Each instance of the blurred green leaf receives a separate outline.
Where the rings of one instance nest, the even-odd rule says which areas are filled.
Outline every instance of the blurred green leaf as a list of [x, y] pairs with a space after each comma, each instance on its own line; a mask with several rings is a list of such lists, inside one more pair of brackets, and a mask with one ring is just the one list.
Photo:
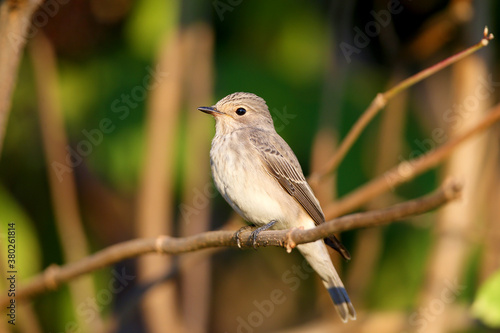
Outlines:
[[496, 328], [500, 328], [500, 270], [490, 276], [480, 287], [472, 307], [472, 312], [474, 316], [482, 321], [487, 325]]
[[[368, 288], [367, 294], [369, 306], [378, 309], [394, 309], [411, 307], [421, 287], [424, 277], [426, 260], [430, 242], [430, 237], [429, 230], [425, 229], [417, 229], [410, 225], [403, 223], [396, 223], [385, 228], [384, 233], [384, 252], [381, 256], [370, 288]], [[419, 219], [427, 219], [431, 217], [427, 215]]]
[[152, 59], [157, 52], [160, 39], [166, 32], [177, 24], [178, 8], [178, 1], [167, 1], [145, 0], [136, 3], [136, 7], [127, 23], [126, 30], [126, 37], [132, 48], [134, 53], [146, 59]]
[[292, 82], [301, 84], [313, 82], [317, 77], [321, 77], [324, 70], [328, 41], [324, 24], [312, 13], [306, 13], [310, 15], [302, 15], [288, 18], [283, 25], [274, 45], [275, 51], [270, 54], [270, 58], [272, 62], [272, 68], [278, 71], [283, 77]]
[[40, 271], [41, 261], [41, 253], [40, 248], [34, 227], [32, 222], [21, 206], [17, 202], [5, 189], [1, 184], [0, 187], [0, 201], [1, 205], [0, 212], [0, 220], [2, 224], [0, 227], [0, 237], [2, 245], [0, 252], [2, 267], [7, 268], [7, 240], [9, 223], [15, 223], [15, 270], [17, 270], [19, 277], [23, 279], [27, 277], [31, 276]]
[[143, 129], [139, 127], [129, 127], [117, 131], [111, 135], [107, 136], [102, 148], [97, 150], [96, 153], [89, 157], [89, 165], [94, 169], [106, 175], [106, 178], [112, 183], [114, 187], [125, 193], [132, 193], [137, 185], [137, 179], [142, 162], [143, 147], [144, 141], [144, 136]]

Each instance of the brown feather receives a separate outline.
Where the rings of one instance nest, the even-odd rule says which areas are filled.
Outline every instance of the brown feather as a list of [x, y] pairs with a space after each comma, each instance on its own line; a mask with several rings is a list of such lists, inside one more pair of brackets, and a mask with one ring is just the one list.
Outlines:
[[[261, 158], [269, 173], [274, 176], [281, 186], [299, 203], [315, 222], [315, 226], [325, 222], [325, 218], [318, 201], [314, 195], [312, 190], [306, 180], [296, 156], [292, 153], [285, 157], [281, 152], [291, 151], [291, 149], [284, 149], [285, 142], [280, 136], [264, 133], [255, 134], [255, 132], [250, 135], [250, 141], [259, 152]], [[340, 253], [345, 260], [351, 260], [350, 254], [341, 242], [333, 235], [325, 239], [325, 243]], [[265, 135], [267, 140], [260, 140], [259, 135]]]
[[[290, 195], [294, 197], [297, 201], [306, 211], [311, 217], [317, 226], [325, 221], [324, 215], [319, 204], [305, 178], [299, 163], [295, 155], [291, 154], [284, 156], [282, 152], [291, 151], [291, 149], [282, 149], [287, 145], [285, 141], [277, 135], [270, 135], [266, 133], [253, 133], [249, 136], [251, 142], [259, 152], [262, 160], [268, 171]], [[260, 140], [259, 135], [266, 136], [266, 141]]]

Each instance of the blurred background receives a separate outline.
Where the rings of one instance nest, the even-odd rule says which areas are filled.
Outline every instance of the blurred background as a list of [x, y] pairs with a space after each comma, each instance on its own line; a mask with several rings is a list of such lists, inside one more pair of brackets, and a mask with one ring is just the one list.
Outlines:
[[[480, 41], [485, 25], [498, 36], [498, 1], [441, 0], [303, 1], [48, 0], [35, 11], [20, 65], [1, 151], [0, 180], [1, 262], [5, 272], [7, 223], [16, 223], [18, 279], [20, 285], [52, 264], [64, 265], [116, 243], [139, 237], [155, 237], [162, 234], [184, 236], [222, 228], [236, 230], [243, 224], [212, 186], [208, 151], [214, 131], [214, 119], [196, 110], [238, 90], [252, 92], [266, 99], [278, 132], [294, 150], [306, 175], [321, 169], [353, 124], [377, 95], [403, 79]], [[500, 201], [499, 126], [462, 144], [446, 162], [414, 179], [356, 207], [357, 212], [378, 209], [432, 192], [450, 175], [466, 184], [462, 199], [443, 208], [391, 226], [347, 232], [340, 236], [354, 258], [344, 263], [336, 253], [331, 253], [358, 313], [358, 321], [342, 325], [318, 277], [305, 269], [299, 253], [264, 247], [256, 251], [221, 248], [173, 257], [151, 254], [96, 271], [19, 306], [15, 329], [2, 318], [0, 331], [35, 332], [309, 332], [493, 332], [500, 327]], [[314, 187], [323, 207], [328, 207], [399, 163], [421, 156], [477, 123], [500, 97], [499, 42], [494, 39], [489, 46], [398, 95], [368, 126], [336, 172]], [[330, 218], [350, 212], [332, 210], [326, 215]]]

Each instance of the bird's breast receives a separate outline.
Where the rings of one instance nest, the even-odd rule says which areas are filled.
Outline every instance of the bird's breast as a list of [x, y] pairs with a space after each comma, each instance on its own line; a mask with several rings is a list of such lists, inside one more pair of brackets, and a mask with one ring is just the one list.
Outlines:
[[237, 136], [232, 134], [223, 136], [216, 136], [213, 141], [210, 155], [212, 172], [216, 187], [229, 204], [246, 220], [257, 225], [262, 225], [274, 220], [282, 223], [281, 229], [286, 227], [287, 221], [296, 219], [299, 212], [295, 201], [266, 170], [257, 152], [254, 147]]

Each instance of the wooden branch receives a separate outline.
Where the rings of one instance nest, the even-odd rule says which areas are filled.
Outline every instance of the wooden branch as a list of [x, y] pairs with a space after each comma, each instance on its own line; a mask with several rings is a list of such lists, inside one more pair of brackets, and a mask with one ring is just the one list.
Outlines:
[[[34, 277], [23, 286], [19, 286], [16, 292], [16, 300], [21, 301], [35, 296], [49, 290], [55, 290], [62, 284], [82, 275], [113, 264], [126, 259], [149, 253], [178, 254], [216, 247], [238, 247], [233, 231], [211, 231], [183, 238], [178, 238], [167, 236], [160, 236], [156, 238], [137, 239], [113, 245], [79, 261], [60, 267], [56, 265], [49, 266], [44, 272]], [[289, 251], [299, 244], [315, 241], [337, 232], [386, 224], [434, 209], [458, 197], [461, 191], [461, 185], [451, 180], [449, 180], [433, 194], [380, 210], [344, 216], [327, 222], [315, 228], [306, 230], [296, 229], [273, 231], [264, 231], [258, 235], [256, 247], [273, 246], [284, 247]], [[241, 247], [249, 248], [253, 246], [249, 239], [250, 231], [240, 233]], [[0, 299], [0, 307], [6, 306], [10, 300], [5, 291]]]
[[454, 55], [404, 80], [384, 93], [379, 93], [374, 99], [369, 106], [353, 126], [346, 136], [333, 156], [327, 162], [321, 171], [310, 175], [309, 180], [312, 184], [319, 182], [325, 175], [335, 170], [341, 162], [349, 150], [360, 135], [363, 130], [379, 111], [384, 108], [388, 101], [392, 99], [394, 96], [446, 67], [466, 57], [484, 47], [488, 45], [489, 41], [494, 38], [493, 34], [490, 34], [487, 27], [485, 27], [481, 41], [465, 50]]
[[[171, 234], [174, 229], [174, 224], [171, 218], [174, 214], [176, 146], [180, 120], [183, 91], [183, 84], [185, 80], [184, 51], [184, 41], [185, 37], [177, 23], [178, 19], [173, 19], [170, 27], [163, 32], [156, 69], [158, 79], [150, 82], [145, 123], [144, 144], [144, 162], [140, 171], [135, 222], [136, 237], [144, 238], [164, 234]], [[152, 333], [164, 332], [166, 326], [173, 332], [181, 332], [185, 331], [177, 299], [178, 284], [172, 280], [158, 287], [158, 292], [145, 294], [141, 301], [141, 312], [145, 325], [145, 331]], [[157, 256], [142, 256], [137, 262], [138, 283], [154, 280], [164, 275], [164, 272], [172, 269], [174, 263], [168, 258], [161, 258]]]
[[[213, 28], [206, 23], [194, 23], [186, 27], [184, 33], [185, 49], [184, 53], [186, 70], [185, 77], [185, 90], [187, 110], [195, 110], [201, 105], [213, 101], [214, 64], [214, 35]], [[212, 263], [211, 256], [206, 256], [195, 265], [181, 265], [190, 256], [184, 256], [181, 261], [179, 282], [182, 313], [187, 332], [205, 333], [210, 324], [212, 285]], [[210, 165], [209, 152], [212, 135], [213, 124], [194, 112], [187, 112], [186, 119], [190, 134], [186, 138], [184, 149], [186, 154], [185, 165]], [[211, 203], [207, 200], [204, 205], [196, 206], [197, 214], [189, 215], [181, 213], [181, 218], [179, 222], [179, 236], [186, 236], [211, 230]], [[209, 172], [199, 172], [199, 168], [186, 168], [184, 177], [182, 206], [189, 207], [196, 202], [198, 193], [192, 189], [204, 189], [207, 184], [212, 184]]]
[[17, 71], [22, 54], [27, 38], [28, 30], [30, 26], [32, 14], [40, 4], [41, 0], [5, 0], [0, 2], [0, 154], [3, 146], [3, 140], [9, 112], [11, 104], [11, 100], [17, 77]]
[[326, 217], [328, 219], [343, 215], [354, 210], [370, 200], [387, 191], [399, 185], [412, 179], [440, 163], [451, 154], [456, 147], [478, 133], [480, 133], [500, 120], [500, 104], [498, 104], [475, 126], [437, 148], [429, 152], [414, 159], [402, 162], [379, 177], [374, 179], [337, 201], [328, 205], [323, 209]]
[[[30, 55], [33, 71], [40, 124], [40, 129], [45, 156], [47, 177], [49, 182], [56, 227], [61, 246], [64, 262], [73, 262], [88, 256], [90, 252], [78, 205], [77, 187], [74, 173], [70, 172], [62, 178], [52, 167], [53, 161], [64, 161], [67, 153], [65, 149], [68, 144], [60, 95], [59, 97], [60, 83], [58, 79], [57, 60], [54, 49], [49, 39], [40, 31], [28, 45], [28, 54]], [[71, 304], [76, 309], [80, 303], [84, 303], [89, 294], [95, 294], [96, 288], [93, 279], [89, 276], [69, 284]], [[87, 322], [82, 314], [77, 314], [77, 322], [83, 331], [102, 331], [104, 326], [101, 317], [97, 315], [92, 322]]]

